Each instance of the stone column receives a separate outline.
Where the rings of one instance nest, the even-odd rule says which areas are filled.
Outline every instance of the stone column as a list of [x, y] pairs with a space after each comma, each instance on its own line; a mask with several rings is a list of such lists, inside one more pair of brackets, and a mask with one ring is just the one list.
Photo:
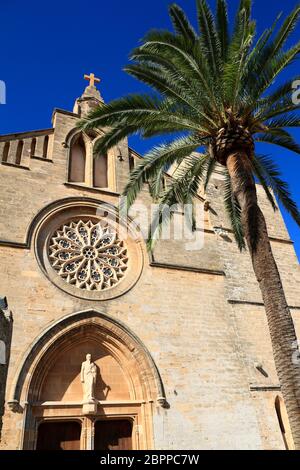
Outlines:
[[81, 445], [84, 447], [80, 450], [94, 450], [94, 420], [88, 417], [85, 417], [82, 422], [82, 434]]

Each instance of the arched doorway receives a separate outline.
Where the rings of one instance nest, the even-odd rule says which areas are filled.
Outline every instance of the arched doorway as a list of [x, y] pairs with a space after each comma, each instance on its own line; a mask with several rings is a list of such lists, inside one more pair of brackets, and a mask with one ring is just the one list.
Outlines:
[[[159, 374], [150, 354], [137, 337], [122, 324], [96, 311], [86, 311], [66, 317], [51, 327], [37, 341], [22, 364], [14, 386], [13, 403], [27, 403], [22, 442], [20, 447], [24, 449], [58, 448], [64, 450], [79, 448], [83, 450], [99, 449], [116, 450], [153, 449], [153, 428], [152, 417], [156, 407], [165, 405], [164, 391]], [[86, 361], [86, 355], [90, 355], [95, 370], [94, 401], [86, 406], [82, 378], [82, 363]], [[56, 437], [46, 443], [45, 434], [55, 428]]]

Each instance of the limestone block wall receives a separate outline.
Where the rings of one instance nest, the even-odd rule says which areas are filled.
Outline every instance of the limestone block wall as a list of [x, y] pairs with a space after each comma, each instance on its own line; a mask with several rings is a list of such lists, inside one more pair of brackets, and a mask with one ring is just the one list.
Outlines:
[[[274, 364], [271, 342], [261, 294], [252, 267], [248, 251], [240, 254], [232, 235], [229, 231], [225, 240], [219, 237], [218, 242], [220, 256], [224, 264], [226, 297], [229, 304], [228, 311], [235, 326], [238, 347], [247, 372], [252, 401], [256, 409], [263, 445], [265, 449], [285, 448], [282, 437], [278, 431], [278, 419], [274, 412], [276, 396], [280, 396], [280, 387]], [[282, 217], [279, 211], [275, 213], [263, 193], [263, 188], [257, 186], [260, 205], [266, 218], [273, 251], [281, 276], [288, 303], [291, 309], [295, 324], [298, 337], [300, 336], [300, 295], [299, 291], [300, 277], [300, 271], [299, 262]], [[228, 222], [222, 210], [222, 199], [218, 196], [223, 183], [217, 178], [209, 190], [209, 199], [214, 202], [215, 213], [211, 213], [212, 225], [228, 227]], [[254, 365], [263, 364], [265, 375], [258, 371]]]
[[[296, 255], [292, 241], [291, 241], [282, 216], [278, 210], [276, 214], [262, 193], [263, 189], [259, 186], [257, 187], [261, 206], [267, 221], [269, 234], [274, 255], [279, 268], [284, 287], [289, 305], [293, 307], [299, 306], [300, 299], [299, 292], [297, 287], [300, 281], [300, 270], [299, 261]], [[219, 251], [219, 255], [223, 263], [226, 276], [226, 282], [227, 296], [228, 300], [251, 302], [262, 302], [261, 294], [252, 267], [248, 251], [241, 253], [238, 249], [231, 232], [229, 231], [226, 238], [219, 237], [218, 241]], [[216, 179], [210, 188], [208, 197], [212, 200], [215, 211], [211, 213], [212, 225], [229, 228], [229, 223], [224, 214], [223, 205], [221, 195], [222, 182]]]
[[[1, 266], [10, 264], [9, 276], [3, 276], [6, 280], [3, 287], [11, 301], [15, 319], [8, 384], [12, 383], [21, 360], [35, 339], [51, 322], [65, 315], [88, 308], [94, 308], [125, 323], [145, 344], [153, 356], [161, 374], [170, 406], [169, 410], [157, 409], [155, 420], [155, 447], [160, 448], [259, 448], [261, 444], [255, 412], [251, 403], [246, 374], [237, 349], [234, 330], [227, 315], [227, 308], [224, 296], [224, 278], [158, 268], [145, 267], [142, 277], [137, 285], [123, 297], [107, 302], [94, 302], [81, 301], [59, 291], [39, 272], [33, 252], [7, 248], [2, 251]], [[11, 412], [7, 405], [2, 443], [2, 448], [18, 448], [22, 424], [22, 415]], [[10, 389], [8, 385], [7, 400], [10, 396]]]
[[[151, 258], [143, 245], [145, 263], [141, 277], [134, 287], [121, 297], [106, 301], [90, 301], [76, 298], [55, 287], [39, 268], [28, 232], [36, 215], [54, 201], [72, 197], [91, 198], [117, 205], [118, 195], [126, 183], [129, 171], [129, 155], [126, 141], [116, 151], [116, 187], [114, 191], [103, 191], [67, 183], [68, 148], [64, 145], [76, 122], [76, 115], [57, 110], [54, 115], [54, 127], [47, 161], [31, 158], [27, 170], [8, 165], [0, 165], [1, 200], [0, 205], [0, 264], [1, 290], [7, 297], [14, 316], [14, 324], [7, 384], [4, 422], [0, 448], [5, 449], [20, 448], [24, 413], [12, 411], [8, 405], [18, 367], [36, 339], [49, 325], [65, 316], [87, 309], [93, 309], [121, 321], [137, 335], [153, 356], [164, 383], [169, 409], [154, 407], [154, 446], [158, 449], [284, 449], [273, 402], [280, 392], [273, 361], [270, 341], [260, 294], [247, 253], [239, 254], [229, 231], [226, 241], [214, 233], [213, 227], [228, 226], [223, 209], [221, 180], [217, 178], [207, 192], [212, 207], [205, 230], [203, 250], [192, 253], [184, 250], [179, 242], [160, 242]], [[299, 264], [280, 213], [274, 215], [261, 194], [261, 203], [268, 221], [270, 233], [289, 302], [293, 309], [296, 326], [300, 328]], [[255, 361], [262, 361], [269, 376], [264, 378], [254, 367]], [[149, 206], [150, 200], [145, 189], [139, 200]]]
[[[30, 158], [27, 170], [17, 165], [2, 164], [0, 168], [1, 199], [0, 212], [0, 241], [12, 241], [18, 243], [24, 243], [26, 234], [34, 217], [44, 208], [53, 201], [73, 196], [84, 195], [89, 198], [100, 194], [96, 189], [88, 188], [83, 185], [68, 184], [68, 148], [64, 145], [69, 132], [75, 128], [78, 116], [70, 113], [57, 110], [54, 114], [53, 122], [54, 128], [49, 147], [47, 159], [43, 158]], [[118, 180], [118, 190], [122, 189], [128, 176], [129, 171], [128, 154], [128, 147], [123, 143], [116, 151], [117, 174], [121, 176]], [[109, 202], [112, 200], [108, 191], [107, 197]], [[113, 197], [116, 191], [110, 191]], [[118, 154], [122, 159], [117, 158]], [[9, 220], [9, 227], [6, 221]]]

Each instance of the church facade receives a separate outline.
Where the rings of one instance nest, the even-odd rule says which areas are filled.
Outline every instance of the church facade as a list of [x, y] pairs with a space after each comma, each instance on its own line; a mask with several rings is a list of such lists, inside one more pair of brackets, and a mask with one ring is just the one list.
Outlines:
[[[286, 413], [274, 364], [267, 322], [261, 297], [247, 253], [239, 254], [224, 214], [222, 198], [222, 175], [217, 172], [206, 194], [199, 195], [199, 203], [203, 205], [204, 226], [198, 229], [204, 238], [202, 249], [190, 251], [182, 241], [174, 239], [160, 241], [150, 256], [138, 230], [118, 219], [117, 209], [119, 200], [131, 170], [141, 157], [124, 141], [106, 155], [92, 156], [95, 143], [104, 130], [94, 133], [83, 133], [76, 128], [77, 119], [103, 101], [92, 80], [80, 99], [76, 100], [73, 112], [55, 108], [50, 129], [0, 136], [0, 269], [1, 273], [0, 332], [0, 449], [126, 450], [133, 449], [284, 449], [293, 447]], [[300, 332], [300, 272], [298, 260], [280, 212], [274, 214], [258, 186], [261, 205], [268, 222], [270, 236], [296, 326]], [[146, 184], [138, 200], [145, 207], [151, 207]]]

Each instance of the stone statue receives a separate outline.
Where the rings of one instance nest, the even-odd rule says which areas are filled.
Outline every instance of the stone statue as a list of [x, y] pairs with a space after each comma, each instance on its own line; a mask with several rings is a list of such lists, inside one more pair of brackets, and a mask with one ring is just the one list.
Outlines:
[[95, 389], [97, 373], [97, 367], [92, 361], [91, 354], [86, 354], [86, 361], [82, 363], [81, 370], [81, 380], [83, 387], [83, 395], [84, 395], [83, 399], [84, 403], [91, 403], [95, 402]]

